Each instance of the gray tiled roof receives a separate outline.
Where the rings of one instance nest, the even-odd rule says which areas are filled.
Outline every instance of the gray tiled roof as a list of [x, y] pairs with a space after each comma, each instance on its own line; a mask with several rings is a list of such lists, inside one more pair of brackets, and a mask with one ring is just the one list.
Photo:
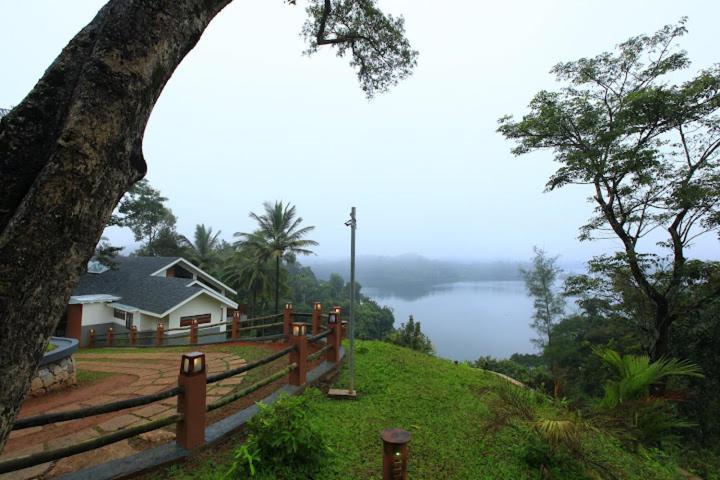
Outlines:
[[75, 290], [74, 295], [110, 294], [121, 297], [120, 303], [158, 314], [163, 313], [176, 305], [198, 293], [206, 290], [197, 286], [187, 286], [195, 280], [184, 278], [170, 278], [150, 275], [155, 272], [175, 261], [178, 257], [126, 257], [118, 256], [115, 260], [117, 264], [117, 269], [95, 274], [88, 273], [82, 276]]

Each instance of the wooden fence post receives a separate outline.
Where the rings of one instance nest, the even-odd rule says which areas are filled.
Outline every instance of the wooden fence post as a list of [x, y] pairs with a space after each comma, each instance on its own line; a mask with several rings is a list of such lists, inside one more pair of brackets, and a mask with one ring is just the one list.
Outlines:
[[190, 344], [195, 346], [198, 342], [198, 324], [196, 319], [193, 319], [190, 328]]
[[347, 338], [348, 326], [348, 322], [344, 320], [341, 323], [341, 340], [343, 340]]
[[380, 435], [383, 442], [383, 480], [407, 480], [408, 476], [407, 468], [408, 466], [408, 444], [410, 440], [410, 433], [404, 430], [398, 429], [386, 429]]
[[233, 312], [233, 316], [231, 330], [231, 339], [233, 340], [237, 340], [239, 336], [239, 327], [241, 315], [241, 313], [238, 309]]
[[88, 334], [88, 341], [87, 346], [88, 348], [92, 348], [93, 347], [95, 332], [96, 331], [92, 328], [90, 328]]
[[283, 330], [283, 335], [288, 338], [291, 334], [291, 326], [293, 315], [293, 307], [291, 303], [286, 303], [285, 307], [283, 319], [284, 319]]
[[312, 319], [312, 335], [317, 335], [320, 331], [320, 319], [322, 312], [322, 304], [318, 302], [313, 302]]
[[163, 323], [159, 323], [157, 326], [156, 335], [156, 345], [159, 346], [163, 345], [164, 335], [164, 327]]
[[341, 343], [340, 334], [340, 324], [332, 322], [332, 314], [330, 314], [328, 318], [328, 327], [331, 331], [327, 338], [327, 343], [330, 347], [326, 353], [326, 361], [336, 363], [339, 361], [339, 351]]
[[113, 346], [113, 342], [114, 332], [112, 327], [108, 327], [106, 331], [106, 338], [107, 342], [106, 342], [108, 347], [112, 347]]
[[137, 341], [137, 326], [133, 325], [132, 324], [129, 335], [129, 340], [130, 346], [135, 346]]
[[289, 353], [289, 364], [296, 363], [297, 367], [290, 372], [289, 379], [289, 384], [299, 386], [305, 384], [307, 372], [308, 343], [306, 333], [306, 324], [302, 323], [292, 323], [292, 334], [290, 338], [290, 343], [297, 347]]
[[205, 354], [200, 352], [193, 352], [182, 355], [178, 383], [182, 390], [178, 395], [177, 410], [183, 417], [176, 427], [176, 438], [179, 445], [187, 450], [194, 450], [204, 445], [205, 441], [206, 397], [206, 391], [207, 375]]

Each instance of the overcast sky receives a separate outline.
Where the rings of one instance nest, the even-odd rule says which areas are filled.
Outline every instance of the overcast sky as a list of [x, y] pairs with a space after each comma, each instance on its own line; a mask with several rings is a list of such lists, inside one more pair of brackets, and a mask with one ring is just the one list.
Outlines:
[[[562, 1], [378, 0], [384, 11], [405, 16], [408, 37], [421, 56], [414, 75], [388, 93], [368, 102], [359, 88], [353, 70], [329, 49], [309, 58], [301, 54], [304, 48], [299, 32], [304, 19], [303, 0], [295, 8], [279, 0], [236, 0], [215, 19], [201, 40], [177, 70], [158, 101], [147, 128], [144, 145], [149, 182], [169, 198], [180, 232], [190, 237], [198, 222], [222, 230], [222, 237], [230, 241], [234, 232], [254, 229], [247, 212], [261, 210], [263, 201], [285, 200], [294, 203], [307, 223], [317, 226], [311, 237], [320, 242], [317, 252], [321, 259], [346, 256], [350, 234], [344, 226], [351, 206], [358, 207], [358, 253], [391, 255], [412, 252], [435, 258], [526, 259], [536, 244], [572, 262], [617, 248], [616, 242], [578, 242], [577, 229], [591, 213], [587, 190], [575, 186], [543, 194], [544, 183], [556, 167], [549, 152], [513, 158], [510, 143], [496, 133], [497, 119], [504, 114], [522, 115], [534, 92], [556, 86], [548, 71], [555, 63], [601, 53], [632, 35], [648, 33], [688, 15], [690, 33], [681, 40], [697, 70], [719, 61], [717, 23], [720, 1]], [[0, 0], [0, 66], [0, 108], [18, 104], [73, 35], [93, 18], [103, 0]], [[717, 236], [707, 235], [689, 254], [703, 258], [719, 258]], [[130, 244], [133, 240], [128, 229], [107, 232], [114, 244]]]

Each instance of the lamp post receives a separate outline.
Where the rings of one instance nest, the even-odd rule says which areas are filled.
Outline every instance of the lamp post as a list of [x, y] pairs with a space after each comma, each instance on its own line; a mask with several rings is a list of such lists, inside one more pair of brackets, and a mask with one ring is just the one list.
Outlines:
[[205, 442], [206, 396], [207, 370], [205, 354], [200, 352], [191, 352], [182, 355], [178, 384], [182, 389], [178, 396], [177, 409], [178, 413], [183, 414], [182, 420], [177, 424], [176, 437], [179, 445], [188, 450], [194, 450], [202, 446]]
[[[348, 376], [349, 378], [348, 389], [329, 389], [328, 396], [332, 398], [345, 399], [353, 399], [357, 397], [354, 387], [354, 349], [355, 315], [354, 308], [356, 287], [355, 286], [355, 245], [356, 219], [356, 207], [351, 207], [350, 220], [345, 223], [345, 225], [351, 227], [351, 251], [350, 274], [350, 298], [349, 321], [349, 342], [348, 363], [349, 369]], [[338, 335], [342, 335], [342, 322], [338, 315], [335, 320], [337, 323], [335, 330]], [[331, 318], [329, 315], [329, 322]]]
[[350, 285], [351, 289], [350, 294], [349, 323], [349, 355], [348, 359], [349, 367], [349, 394], [354, 396], [354, 344], [355, 322], [355, 313], [354, 308], [356, 287], [355, 286], [355, 248], [356, 228], [357, 224], [356, 217], [356, 207], [351, 207], [350, 220], [345, 225], [351, 227], [351, 247], [350, 280]]
[[231, 339], [233, 340], [237, 340], [239, 331], [239, 326], [241, 317], [241, 313], [238, 309], [233, 312], [233, 316], [231, 330]]
[[[340, 307], [332, 307], [328, 314], [327, 326], [330, 331], [327, 341], [331, 347], [326, 354], [326, 361], [333, 363], [339, 362], [339, 350], [341, 342], [340, 321]], [[331, 393], [334, 389], [330, 389]]]
[[313, 303], [312, 318], [312, 335], [317, 335], [320, 330], [320, 320], [322, 309], [322, 304], [318, 302]]
[[289, 354], [289, 363], [296, 363], [296, 368], [291, 371], [289, 378], [289, 384], [299, 386], [305, 384], [307, 373], [307, 355], [308, 349], [305, 323], [293, 322], [291, 326], [291, 333], [290, 342], [297, 347]]
[[293, 318], [293, 307], [292, 303], [286, 303], [283, 315], [283, 334], [286, 338], [291, 335], [290, 328], [291, 330], [291, 325]]

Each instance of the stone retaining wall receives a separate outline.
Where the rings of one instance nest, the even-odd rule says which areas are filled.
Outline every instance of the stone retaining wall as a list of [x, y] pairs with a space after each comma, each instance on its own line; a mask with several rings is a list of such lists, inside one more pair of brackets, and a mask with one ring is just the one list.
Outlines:
[[48, 363], [39, 367], [32, 381], [28, 396], [36, 397], [44, 395], [50, 392], [67, 388], [77, 384], [75, 364], [73, 356], [68, 356], [54, 362]]

